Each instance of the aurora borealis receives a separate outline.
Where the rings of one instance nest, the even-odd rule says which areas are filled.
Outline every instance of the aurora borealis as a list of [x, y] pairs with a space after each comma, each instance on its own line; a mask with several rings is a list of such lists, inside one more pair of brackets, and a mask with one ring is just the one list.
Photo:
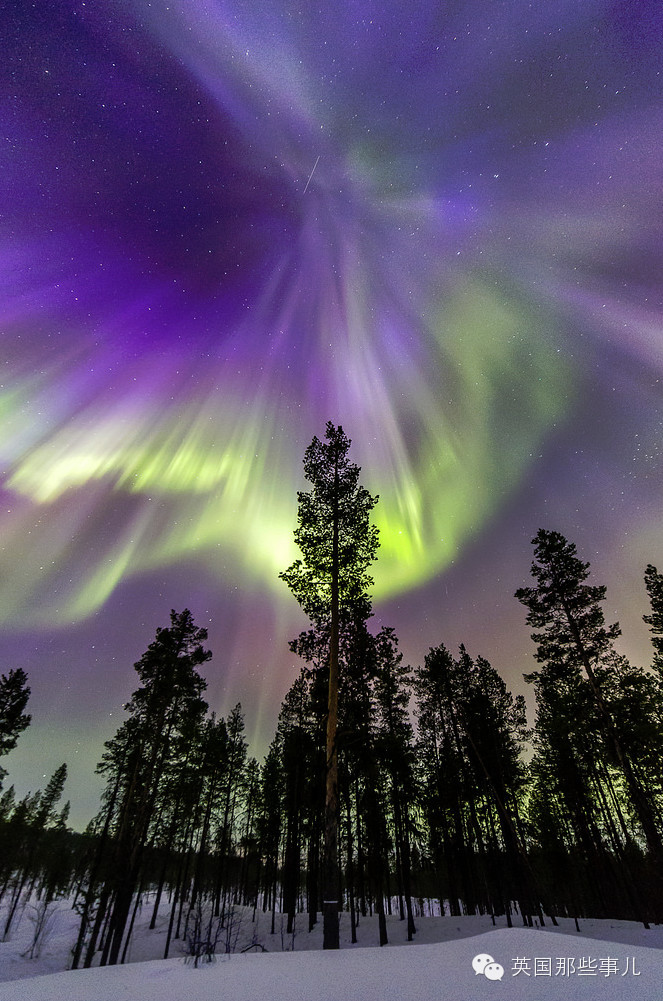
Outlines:
[[240, 699], [257, 744], [270, 738], [280, 701], [297, 670], [286, 644], [301, 620], [278, 574], [290, 561], [303, 450], [329, 419], [344, 424], [366, 487], [379, 494], [380, 555], [375, 571], [376, 616], [395, 626], [408, 659], [419, 663], [430, 644], [461, 642], [491, 660], [520, 691], [531, 650], [522, 610], [512, 597], [532, 561], [529, 541], [540, 526], [565, 532], [609, 589], [607, 615], [623, 623], [627, 653], [646, 658], [644, 564], [663, 562], [661, 457], [663, 350], [662, 252], [663, 10], [658, 3], [497, 0], [340, 2], [314, 9], [280, 0], [86, 0], [31, 5], [13, 0], [5, 17], [2, 92], [3, 179], [0, 221], [1, 672], [21, 666], [30, 674], [32, 724], [7, 762], [11, 779], [30, 788], [63, 759], [71, 766], [74, 819], [84, 823], [96, 807], [92, 770], [134, 685], [132, 667], [172, 608], [190, 607], [198, 624], [210, 629], [209, 702], [222, 712]]

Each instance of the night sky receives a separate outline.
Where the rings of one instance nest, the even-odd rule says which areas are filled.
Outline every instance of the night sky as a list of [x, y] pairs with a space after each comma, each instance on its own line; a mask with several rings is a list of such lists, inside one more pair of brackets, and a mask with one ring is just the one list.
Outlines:
[[564, 532], [608, 589], [606, 616], [623, 624], [622, 650], [643, 666], [650, 657], [643, 572], [648, 561], [663, 567], [663, 210], [663, 7], [659, 1], [339, 0], [315, 6], [279, 0], [8, 0], [2, 13], [0, 245], [0, 673], [21, 666], [29, 675], [33, 724], [3, 763], [21, 794], [41, 786], [63, 759], [69, 764], [73, 823], [83, 826], [97, 810], [100, 784], [92, 771], [137, 681], [132, 666], [174, 609], [188, 608], [209, 633], [208, 701], [223, 714], [241, 699], [254, 754], [261, 756], [271, 738], [281, 699], [300, 668], [286, 646], [304, 622], [278, 573], [291, 563], [304, 448], [329, 420], [343, 424], [366, 486], [381, 497], [375, 513], [382, 543], [375, 572], [375, 623], [395, 626], [407, 661], [415, 665], [439, 642], [488, 657], [517, 693], [534, 662], [524, 611], [512, 593], [529, 580], [533, 536], [540, 526]]

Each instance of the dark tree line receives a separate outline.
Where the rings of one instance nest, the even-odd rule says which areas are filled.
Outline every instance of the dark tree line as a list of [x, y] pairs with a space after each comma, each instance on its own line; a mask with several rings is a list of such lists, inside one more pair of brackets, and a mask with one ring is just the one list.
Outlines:
[[[11, 788], [0, 797], [0, 898], [5, 937], [28, 898], [73, 897], [80, 920], [71, 966], [122, 963], [129, 955], [136, 917], [148, 907], [151, 927], [165, 924], [164, 955], [182, 946], [196, 958], [233, 945], [240, 906], [275, 932], [277, 913], [290, 934], [323, 922], [325, 948], [339, 947], [339, 913], [346, 913], [351, 941], [358, 941], [363, 921], [376, 915], [378, 943], [387, 943], [389, 915], [402, 919], [404, 937], [413, 938], [421, 914], [486, 914], [505, 922], [544, 925], [560, 916], [631, 918], [647, 924], [661, 920], [663, 847], [663, 577], [653, 565], [645, 573], [654, 656], [651, 669], [634, 668], [615, 648], [620, 626], [604, 622], [605, 587], [589, 583], [590, 569], [562, 534], [541, 530], [533, 541], [532, 585], [517, 590], [536, 648], [537, 670], [525, 676], [536, 696], [536, 719], [529, 725], [523, 696], [514, 696], [486, 658], [436, 645], [415, 670], [404, 664], [393, 628], [371, 630], [370, 567], [379, 541], [368, 517], [377, 500], [361, 487], [343, 430], [329, 424], [325, 444], [315, 438], [304, 460], [311, 493], [299, 493], [298, 561], [281, 575], [309, 617], [309, 627], [290, 643], [303, 665], [283, 700], [273, 741], [262, 764], [249, 756], [240, 705], [224, 719], [208, 711], [200, 668], [210, 660], [206, 631], [195, 626], [190, 611], [174, 612], [135, 666], [139, 685], [126, 706], [126, 718], [106, 747], [97, 771], [107, 780], [99, 812], [83, 835], [73, 836], [66, 828], [67, 808], [57, 813], [67, 768], [59, 768], [44, 791], [16, 803]], [[29, 721], [27, 680], [22, 672], [12, 672], [0, 682], [0, 753], [12, 748]]]

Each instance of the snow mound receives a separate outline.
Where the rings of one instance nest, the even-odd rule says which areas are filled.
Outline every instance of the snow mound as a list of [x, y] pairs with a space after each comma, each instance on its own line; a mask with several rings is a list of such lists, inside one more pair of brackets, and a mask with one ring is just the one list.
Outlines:
[[[215, 963], [195, 968], [179, 959], [73, 971], [2, 983], [0, 991], [3, 1001], [241, 1001], [384, 1001], [395, 997], [408, 1001], [483, 1001], [488, 998], [569, 1001], [594, 998], [604, 1001], [660, 1001], [662, 994], [663, 952], [640, 945], [610, 942], [540, 929], [502, 928], [454, 941], [424, 945], [410, 944], [396, 949], [364, 948], [344, 949], [337, 952], [313, 951], [219, 956]], [[501, 980], [490, 979], [486, 974], [475, 972], [472, 961], [480, 953], [493, 957], [492, 976], [499, 975], [498, 963], [505, 970]]]

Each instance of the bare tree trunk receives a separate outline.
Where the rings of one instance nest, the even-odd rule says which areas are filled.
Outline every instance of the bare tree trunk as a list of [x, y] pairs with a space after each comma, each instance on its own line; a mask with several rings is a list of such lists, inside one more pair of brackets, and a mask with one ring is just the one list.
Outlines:
[[339, 885], [338, 872], [338, 763], [336, 739], [338, 700], [338, 624], [332, 623], [332, 646], [330, 659], [329, 704], [327, 727], [326, 758], [327, 762], [326, 773], [324, 860], [323, 940], [323, 949], [339, 949], [338, 889]]
[[328, 712], [326, 734], [326, 789], [325, 812], [323, 928], [323, 949], [339, 949], [338, 893], [339, 889], [338, 860], [338, 824], [339, 820], [337, 730], [338, 706], [339, 614], [339, 589], [338, 585], [339, 565], [338, 557], [339, 539], [338, 488], [338, 459], [337, 455], [335, 473], [332, 555], [331, 604], [331, 626], [329, 666]]

